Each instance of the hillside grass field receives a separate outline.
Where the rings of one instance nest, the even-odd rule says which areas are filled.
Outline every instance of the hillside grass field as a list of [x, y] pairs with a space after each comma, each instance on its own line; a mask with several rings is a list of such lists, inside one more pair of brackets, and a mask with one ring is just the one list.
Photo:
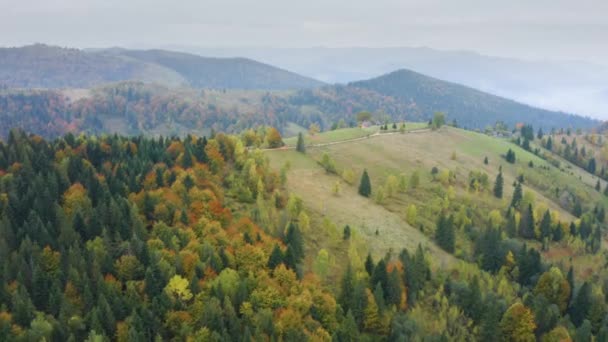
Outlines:
[[[350, 128], [321, 133], [305, 139], [307, 144], [328, 144], [316, 147], [309, 146], [305, 155], [289, 149], [266, 152], [275, 168], [289, 164], [288, 189], [303, 199], [306, 208], [311, 215], [311, 227], [328, 227], [327, 220], [331, 220], [338, 232], [328, 233], [325, 229], [310, 235], [309, 248], [313, 251], [327, 247], [339, 258], [348, 255], [347, 247], [339, 243], [342, 229], [347, 224], [356, 231], [365, 248], [377, 258], [390, 251], [405, 247], [412, 251], [419, 244], [425, 246], [438, 261], [439, 266], [452, 265], [455, 258], [435, 245], [433, 239], [437, 218], [442, 208], [450, 208], [454, 211], [465, 210], [471, 212], [474, 226], [487, 226], [489, 213], [494, 210], [504, 212], [510, 204], [516, 179], [523, 175], [524, 198], [535, 203], [535, 217], [540, 217], [548, 209], [561, 221], [569, 222], [578, 220], [572, 215], [570, 204], [564, 201], [564, 193], [576, 194], [585, 203], [608, 203], [605, 197], [593, 188], [598, 177], [588, 174], [571, 173], [565, 160], [561, 169], [507, 140], [451, 127], [444, 127], [437, 131], [432, 130], [400, 134], [369, 134], [378, 128]], [[420, 175], [419, 185], [402, 192], [396, 190], [393, 196], [378, 203], [357, 194], [359, 179], [364, 169], [369, 172], [373, 192], [384, 185], [390, 176], [404, 175], [408, 180], [415, 171]], [[601, 256], [578, 255], [567, 243], [553, 243], [543, 254], [549, 262], [569, 263], [571, 257], [578, 274], [588, 276], [596, 269]], [[472, 246], [463, 233], [457, 233], [457, 250], [454, 255], [466, 260], [471, 254]], [[469, 175], [475, 172], [487, 173], [489, 183], [484, 189], [470, 190]], [[504, 179], [504, 194], [501, 200], [492, 195], [492, 186], [501, 166]], [[328, 174], [320, 164], [323, 154], [327, 154], [334, 161], [337, 172]], [[411, 204], [417, 207], [416, 222], [407, 223], [406, 210]], [[346, 168], [356, 175], [354, 184], [348, 185], [341, 176]], [[443, 170], [450, 170], [454, 175], [454, 180], [446, 183], [439, 179]], [[510, 165], [503, 156], [510, 148], [516, 153], [516, 162]], [[409, 131], [426, 127], [426, 123], [408, 124]], [[340, 182], [340, 193], [336, 195], [332, 189]], [[294, 146], [296, 139], [286, 139], [286, 144]], [[437, 176], [430, 173], [434, 167], [438, 169]], [[357, 139], [368, 134], [370, 139]], [[526, 241], [531, 245], [535, 245], [534, 241]]]
[[[389, 125], [389, 130], [385, 131], [381, 131], [379, 125], [373, 125], [375, 126], [363, 127], [356, 127], [346, 128], [328, 131], [312, 135], [309, 134], [305, 131], [303, 131], [305, 144], [310, 145], [333, 143], [370, 136], [377, 133], [382, 134], [394, 133], [399, 132], [399, 129], [392, 129]], [[427, 128], [427, 123], [415, 122], [406, 122], [405, 132]], [[293, 136], [284, 140], [284, 143], [288, 146], [295, 146], [297, 142], [297, 136]], [[402, 123], [398, 123], [397, 126], [400, 127]], [[288, 126], [291, 128], [294, 126]]]

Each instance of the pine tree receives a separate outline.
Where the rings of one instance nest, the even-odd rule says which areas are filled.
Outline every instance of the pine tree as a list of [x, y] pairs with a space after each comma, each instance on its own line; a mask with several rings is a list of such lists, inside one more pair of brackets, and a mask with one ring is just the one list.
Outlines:
[[487, 165], [488, 165], [489, 162], [487, 156], [485, 156], [484, 159], [484, 164]]
[[529, 204], [527, 209], [523, 211], [521, 217], [519, 227], [519, 232], [521, 236], [528, 239], [532, 239], [535, 237], [534, 230], [534, 212], [531, 204]]
[[549, 136], [547, 140], [545, 148], [550, 151], [552, 151], [553, 143], [551, 136]]
[[349, 311], [353, 305], [354, 294], [355, 288], [355, 282], [353, 270], [351, 265], [349, 264], [342, 278], [340, 286], [341, 289], [339, 299], [338, 297], [338, 302], [344, 311]]
[[374, 269], [371, 276], [370, 281], [370, 286], [373, 287], [379, 284], [386, 295], [388, 291], [388, 273], [386, 268], [386, 264], [383, 258], [377, 264]]
[[515, 187], [515, 191], [514, 189], [512, 200], [511, 203], [511, 207], [516, 208], [518, 208], [523, 196], [522, 191], [522, 187], [520, 182], [518, 182]]
[[453, 215], [447, 218], [442, 214], [439, 219], [437, 225], [435, 238], [439, 246], [446, 251], [450, 253], [453, 253], [455, 249], [455, 236], [453, 224]]
[[267, 265], [269, 269], [274, 269], [283, 262], [283, 253], [278, 245], [279, 244], [275, 244], [268, 261]]
[[510, 149], [509, 148], [505, 157], [506, 161], [512, 164], [515, 163], [516, 158], [515, 153]]
[[595, 186], [595, 190], [599, 192], [600, 190], [601, 192], [601, 184], [599, 179], [598, 179]]
[[549, 210], [547, 210], [543, 216], [543, 217], [540, 224], [540, 229], [541, 237], [542, 239], [549, 238], [552, 236], [551, 222], [551, 216]]
[[580, 326], [587, 315], [590, 309], [592, 303], [591, 292], [591, 287], [588, 282], [584, 282], [577, 294], [572, 304], [570, 312], [571, 317], [572, 321], [576, 326]]
[[303, 239], [299, 229], [295, 223], [291, 222], [288, 227], [285, 241], [292, 249], [293, 254], [297, 263], [304, 257]]
[[371, 276], [374, 270], [375, 266], [374, 262], [372, 258], [371, 253], [368, 253], [367, 257], [365, 261], [365, 268], [369, 276]]
[[371, 194], [371, 185], [369, 176], [366, 169], [365, 171], [364, 169], [361, 179], [358, 192], [359, 192], [359, 194], [365, 197], [369, 197]]
[[189, 168], [193, 166], [193, 160], [192, 155], [189, 148], [187, 147], [186, 146], [182, 160], [182, 167], [185, 168]]
[[594, 157], [591, 157], [589, 161], [587, 167], [588, 172], [592, 174], [595, 174], [596, 170], [596, 161]]
[[580, 217], [582, 214], [582, 209], [581, 202], [578, 200], [576, 200], [574, 204], [573, 211], [573, 215], [577, 217]]
[[349, 240], [351, 235], [351, 230], [349, 225], [346, 225], [343, 230], [343, 240]]
[[494, 196], [498, 198], [502, 198], [503, 194], [503, 186], [504, 182], [503, 178], [502, 173], [500, 170], [496, 178], [493, 191], [494, 192]]
[[297, 142], [296, 151], [300, 152], [301, 153], [305, 153], [306, 151], [305, 143], [304, 140], [302, 132], [299, 132], [298, 134], [298, 138]]

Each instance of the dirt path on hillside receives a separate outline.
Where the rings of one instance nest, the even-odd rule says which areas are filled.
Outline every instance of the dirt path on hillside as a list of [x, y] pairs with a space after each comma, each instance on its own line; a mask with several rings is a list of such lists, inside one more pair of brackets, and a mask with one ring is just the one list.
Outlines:
[[[337, 141], [325, 143], [314, 144], [310, 144], [305, 146], [307, 148], [315, 148], [333, 145], [346, 143], [364, 140], [381, 136], [393, 135], [398, 134], [408, 134], [413, 133], [411, 134], [422, 133], [427, 132], [431, 130], [430, 128], [423, 128], [419, 129], [403, 132], [405, 133], [397, 132], [391, 132], [381, 133], [378, 131], [372, 134], [363, 137], [348, 139]], [[297, 147], [293, 146], [285, 146], [277, 148], [271, 148], [261, 149], [262, 151], [281, 150], [293, 150]]]

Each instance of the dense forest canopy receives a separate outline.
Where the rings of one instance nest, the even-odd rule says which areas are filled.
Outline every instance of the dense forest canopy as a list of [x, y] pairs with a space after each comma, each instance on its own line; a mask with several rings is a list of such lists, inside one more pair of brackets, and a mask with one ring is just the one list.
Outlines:
[[[459, 263], [448, 269], [436, 268], [424, 247], [385, 254], [384, 258], [345, 259], [335, 284], [327, 280], [332, 257], [323, 249], [315, 256], [308, 255], [310, 238], [322, 227], [312, 226], [300, 200], [287, 192], [285, 170], [273, 171], [264, 152], [247, 147], [281, 145], [280, 136], [274, 128], [261, 128], [236, 137], [219, 133], [211, 137], [161, 138], [69, 135], [50, 141], [14, 130], [0, 147], [0, 340], [79, 340], [100, 338], [121, 341], [138, 341], [194, 338], [202, 340], [409, 340], [487, 340], [501, 335], [507, 340], [559, 339], [572, 334], [607, 338], [608, 328], [604, 322], [606, 285], [575, 281], [572, 271], [545, 264], [536, 248], [515, 242], [512, 238], [561, 240], [571, 236], [585, 242], [589, 251], [598, 250], [597, 237], [605, 219], [597, 210], [582, 214], [580, 223], [557, 222], [549, 213], [537, 220], [529, 198], [514, 199], [503, 220], [495, 217], [489, 222], [505, 222], [479, 230], [467, 228], [467, 213], [445, 211], [438, 217], [435, 240], [446, 252], [454, 252], [454, 231], [479, 231], [472, 247], [479, 264]], [[471, 188], [489, 188], [488, 179], [481, 174], [471, 174]], [[357, 239], [346, 226], [341, 242], [347, 246]], [[451, 176], [438, 173], [438, 181], [451, 182]], [[416, 187], [420, 180], [411, 179], [410, 186]]]

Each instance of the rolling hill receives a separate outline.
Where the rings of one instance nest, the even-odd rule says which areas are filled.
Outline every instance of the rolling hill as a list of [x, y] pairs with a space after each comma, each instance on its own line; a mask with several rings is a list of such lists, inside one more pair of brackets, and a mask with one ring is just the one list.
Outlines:
[[189, 86], [200, 88], [260, 89], [267, 89], [272, 90], [283, 89], [310, 88], [319, 86], [323, 83], [306, 77], [246, 58], [208, 58], [191, 54], [160, 50], [116, 50], [119, 56], [127, 56], [144, 62], [162, 66], [176, 72], [184, 78]]
[[93, 50], [88, 51], [37, 44], [16, 48], [0, 48], [0, 85], [13, 88], [87, 88], [107, 83], [128, 80], [135, 80], [158, 83], [173, 86], [188, 86], [198, 88], [261, 89], [269, 90], [306, 88], [320, 86], [321, 82], [261, 63], [249, 59], [239, 58], [207, 58], [189, 54], [158, 50], [136, 51], [121, 49]]
[[586, 128], [598, 125], [598, 121], [579, 116], [536, 108], [461, 85], [444, 81], [430, 77], [408, 70], [402, 69], [370, 80], [354, 82], [349, 84], [350, 87], [366, 89], [397, 100], [405, 106], [409, 107], [412, 112], [419, 113], [422, 117], [429, 118], [433, 112], [442, 111], [446, 113], [450, 120], [456, 120], [458, 124], [470, 128], [482, 129], [489, 125], [493, 125], [498, 121], [502, 121], [511, 126], [521, 122], [529, 123], [536, 127], [541, 127], [549, 129], [555, 127], [577, 127]]

